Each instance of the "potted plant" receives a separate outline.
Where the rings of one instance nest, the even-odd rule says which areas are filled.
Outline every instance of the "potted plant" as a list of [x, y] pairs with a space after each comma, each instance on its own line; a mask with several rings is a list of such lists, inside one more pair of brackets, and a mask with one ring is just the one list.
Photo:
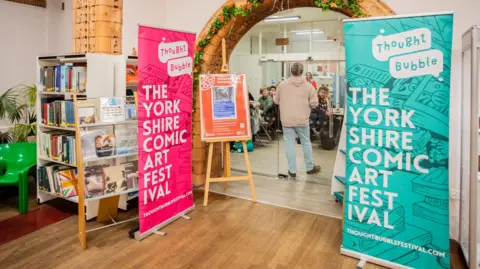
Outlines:
[[37, 89], [36, 85], [26, 86], [25, 84], [8, 89], [4, 94], [0, 95], [0, 120], [4, 120], [7, 119], [10, 123], [14, 125], [12, 134], [8, 131], [0, 133], [0, 143], [23, 142], [31, 142], [35, 141], [36, 133], [36, 114], [35, 109]]

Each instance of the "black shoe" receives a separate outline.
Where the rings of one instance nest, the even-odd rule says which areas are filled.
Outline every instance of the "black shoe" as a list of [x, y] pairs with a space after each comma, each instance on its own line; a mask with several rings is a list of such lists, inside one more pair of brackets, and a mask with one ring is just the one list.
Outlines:
[[311, 170], [307, 171], [307, 174], [315, 174], [321, 171], [321, 167], [319, 165], [315, 165]]
[[289, 171], [288, 170], [288, 174], [290, 178], [290, 179], [295, 180], [296, 178], [296, 173], [292, 173]]

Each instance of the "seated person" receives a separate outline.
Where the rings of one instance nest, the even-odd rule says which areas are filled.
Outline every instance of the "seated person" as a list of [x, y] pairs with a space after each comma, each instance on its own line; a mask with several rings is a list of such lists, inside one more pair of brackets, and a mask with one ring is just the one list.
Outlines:
[[260, 102], [260, 107], [262, 111], [263, 111], [261, 115], [264, 116], [270, 115], [273, 113], [274, 105], [273, 98], [269, 95], [269, 91], [265, 88], [261, 88], [260, 91], [260, 96], [258, 100], [259, 104]]
[[277, 86], [273, 85], [271, 86], [270, 86], [268, 90], [271, 97], [274, 98], [274, 97], [276, 93], [276, 87]]

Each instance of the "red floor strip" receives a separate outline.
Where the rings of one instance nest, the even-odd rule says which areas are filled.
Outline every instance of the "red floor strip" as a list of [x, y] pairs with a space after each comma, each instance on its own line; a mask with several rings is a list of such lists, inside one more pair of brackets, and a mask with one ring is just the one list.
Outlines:
[[56, 223], [73, 215], [59, 210], [53, 207], [47, 205], [43, 205], [39, 208], [31, 211], [25, 214], [16, 216], [5, 220], [0, 222], [0, 245], [1, 245], [31, 233], [47, 226]]

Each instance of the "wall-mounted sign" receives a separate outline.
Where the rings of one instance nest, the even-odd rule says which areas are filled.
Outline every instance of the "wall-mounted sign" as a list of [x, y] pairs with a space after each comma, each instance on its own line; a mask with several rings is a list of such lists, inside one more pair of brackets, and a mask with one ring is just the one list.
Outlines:
[[289, 45], [289, 39], [287, 38], [277, 38], [275, 41], [276, 45], [279, 46], [284, 46]]

